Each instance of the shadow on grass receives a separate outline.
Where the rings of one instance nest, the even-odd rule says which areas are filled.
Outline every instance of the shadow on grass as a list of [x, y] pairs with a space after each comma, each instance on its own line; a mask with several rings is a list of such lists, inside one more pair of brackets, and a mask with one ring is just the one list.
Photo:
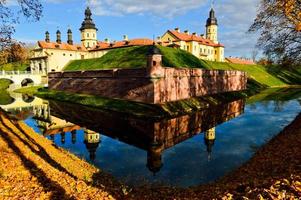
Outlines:
[[37, 143], [30, 137], [28, 135], [20, 126], [18, 123], [14, 123], [14, 124], [19, 131], [31, 142], [36, 146], [37, 146], [39, 150], [34, 149], [30, 143], [26, 141], [26, 140], [22, 138], [16, 133], [1, 119], [0, 118], [0, 122], [12, 133], [21, 141], [22, 141], [24, 145], [25, 145], [34, 153], [39, 156], [49, 164], [53, 167], [60, 171], [65, 173], [76, 180], [78, 178], [69, 172], [57, 162], [51, 158], [44, 148]]
[[[59, 199], [57, 200], [66, 199], [74, 199], [66, 194], [66, 191], [56, 182], [47, 177], [46, 173], [41, 169], [38, 168], [36, 164], [32, 161], [26, 158], [21, 151], [17, 146], [10, 138], [6, 132], [0, 131], [0, 133], [3, 139], [21, 160], [24, 166], [28, 169], [32, 176], [36, 177], [38, 181], [42, 186], [44, 188], [45, 192], [52, 192], [51, 198], [49, 199]], [[2, 119], [1, 118], [1, 123], [3, 123]]]
[[271, 74], [279, 79], [285, 83], [295, 85], [300, 85], [301, 83], [301, 73], [296, 69], [292, 67], [278, 66], [266, 66], [266, 68], [267, 72]]

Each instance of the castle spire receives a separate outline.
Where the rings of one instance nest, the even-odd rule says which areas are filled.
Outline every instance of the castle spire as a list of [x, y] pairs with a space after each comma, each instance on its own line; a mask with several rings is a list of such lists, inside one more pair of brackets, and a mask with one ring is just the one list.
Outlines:
[[85, 18], [80, 29], [82, 31], [86, 29], [92, 29], [99, 30], [96, 27], [94, 22], [93, 21], [91, 15], [92, 17], [92, 13], [91, 10], [89, 6], [88, 5], [85, 11]]

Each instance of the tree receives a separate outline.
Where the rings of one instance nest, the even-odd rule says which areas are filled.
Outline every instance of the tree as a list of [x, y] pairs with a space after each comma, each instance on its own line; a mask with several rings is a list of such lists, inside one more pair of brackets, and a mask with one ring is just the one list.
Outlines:
[[[17, 2], [19, 6], [19, 10], [12, 9], [12, 8], [8, 6], [8, 0], [0, 0], [0, 51], [1, 51], [6, 47], [11, 45], [12, 41], [12, 35], [15, 31], [14, 26], [18, 23], [21, 16], [23, 16], [29, 21], [38, 21], [40, 18], [42, 14], [42, 6], [40, 2], [40, 0], [15, 0], [15, 2]], [[11, 0], [9, 1], [12, 2]]]
[[277, 62], [282, 62], [297, 64], [301, 64], [301, 0], [261, 0], [259, 9], [256, 18], [254, 22], [251, 26], [249, 30], [251, 32], [260, 32], [260, 37], [258, 41], [258, 46], [262, 48], [265, 54]]

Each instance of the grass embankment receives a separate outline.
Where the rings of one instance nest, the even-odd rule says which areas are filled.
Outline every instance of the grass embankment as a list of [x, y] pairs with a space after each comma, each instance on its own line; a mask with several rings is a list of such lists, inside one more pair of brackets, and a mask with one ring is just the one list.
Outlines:
[[9, 63], [1, 65], [0, 66], [0, 70], [11, 71], [26, 71], [29, 66], [29, 62], [11, 62], [13, 63]]
[[8, 92], [6, 91], [9, 87], [9, 86], [11, 83], [11, 81], [6, 79], [0, 79], [0, 105], [6, 105], [12, 103], [14, 101], [10, 96]]
[[[82, 60], [78, 60], [72, 61], [65, 67], [64, 71], [89, 70], [106, 69], [121, 68], [125, 69], [146, 67], [147, 61], [147, 56], [150, 46], [141, 46], [137, 47], [131, 47], [120, 49], [115, 49], [110, 51], [106, 54], [100, 58]], [[166, 47], [159, 47], [160, 50], [163, 56], [163, 65], [166, 67], [181, 67], [200, 68], [204, 68], [204, 67], [200, 60], [191, 54], [183, 50], [170, 48]]]

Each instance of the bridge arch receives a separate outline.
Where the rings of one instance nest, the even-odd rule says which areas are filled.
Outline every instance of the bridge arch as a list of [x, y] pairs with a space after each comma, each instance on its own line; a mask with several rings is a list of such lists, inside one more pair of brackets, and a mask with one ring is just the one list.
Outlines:
[[32, 96], [26, 94], [22, 94], [22, 100], [26, 103], [31, 103], [36, 99], [34, 98], [36, 97]]
[[34, 82], [31, 78], [26, 78], [21, 81], [21, 86], [24, 87], [32, 84], [33, 86]]

